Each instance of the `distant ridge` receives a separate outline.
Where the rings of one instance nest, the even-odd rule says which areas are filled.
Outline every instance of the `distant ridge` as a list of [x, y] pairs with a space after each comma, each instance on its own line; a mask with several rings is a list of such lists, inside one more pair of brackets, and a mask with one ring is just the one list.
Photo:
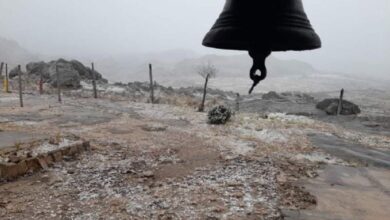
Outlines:
[[[172, 50], [156, 53], [152, 53], [141, 55], [132, 55], [113, 57], [99, 61], [102, 73], [106, 73], [107, 78], [112, 81], [140, 81], [147, 80], [148, 63], [152, 63], [157, 77], [172, 78], [190, 78], [197, 75], [194, 67], [209, 62], [218, 67], [219, 77], [247, 77], [250, 68], [252, 64], [251, 58], [247, 54], [231, 55], [199, 55], [193, 52], [184, 50]], [[267, 65], [269, 72], [269, 77], [303, 76], [321, 73], [309, 64], [304, 62], [293, 60], [283, 60], [272, 56], [267, 59]]]

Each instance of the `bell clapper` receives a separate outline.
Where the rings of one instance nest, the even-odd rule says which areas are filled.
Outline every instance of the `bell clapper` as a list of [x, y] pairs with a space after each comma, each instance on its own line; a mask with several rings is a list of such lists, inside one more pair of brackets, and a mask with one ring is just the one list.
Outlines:
[[[250, 94], [252, 93], [254, 88], [258, 85], [260, 81], [264, 80], [267, 76], [267, 69], [265, 63], [267, 57], [271, 54], [271, 50], [267, 49], [258, 50], [257, 48], [257, 50], [253, 50], [249, 51], [249, 53], [253, 60], [253, 64], [250, 70], [250, 77], [253, 81], [253, 85], [249, 91], [249, 95]], [[259, 70], [261, 74], [259, 75], [256, 74], [257, 70]]]

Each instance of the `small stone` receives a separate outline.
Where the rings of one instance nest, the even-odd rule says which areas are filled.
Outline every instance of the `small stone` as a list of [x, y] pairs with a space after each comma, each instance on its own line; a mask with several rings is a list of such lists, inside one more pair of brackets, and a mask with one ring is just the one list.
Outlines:
[[380, 127], [380, 124], [379, 123], [371, 122], [363, 122], [362, 124], [367, 127], [373, 128]]
[[49, 180], [48, 185], [51, 186], [56, 184], [59, 183], [63, 182], [63, 179], [61, 177], [55, 176], [53, 178], [52, 176]]
[[142, 173], [142, 177], [150, 178], [154, 177], [154, 173], [151, 171], [145, 171]]
[[314, 178], [318, 176], [318, 174], [316, 172], [312, 171], [307, 171], [306, 174], [309, 178]]
[[230, 187], [234, 187], [243, 186], [243, 184], [235, 181], [230, 182], [226, 183], [227, 186]]
[[10, 155], [8, 158], [8, 162], [13, 163], [17, 163], [21, 161], [20, 157], [19, 157], [16, 155]]
[[224, 212], [226, 209], [224, 206], [220, 205], [215, 207], [212, 209], [213, 212], [220, 213]]
[[277, 177], [277, 181], [281, 183], [283, 183], [287, 182], [287, 177], [284, 173], [280, 173]]
[[152, 132], [161, 132], [166, 130], [168, 126], [153, 124], [151, 125], [144, 125], [140, 127], [145, 131]]
[[236, 198], [243, 198], [244, 197], [244, 193], [240, 192], [235, 192], [235, 194], [234, 192], [232, 196]]
[[47, 168], [48, 170], [48, 165], [46, 161], [43, 159], [42, 158], [38, 158], [38, 161], [42, 169], [46, 170]]

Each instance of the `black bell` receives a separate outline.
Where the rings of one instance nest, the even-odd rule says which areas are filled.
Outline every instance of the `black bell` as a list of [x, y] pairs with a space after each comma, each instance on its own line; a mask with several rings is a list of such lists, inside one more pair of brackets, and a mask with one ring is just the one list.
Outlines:
[[[204, 46], [222, 49], [243, 50], [247, 50], [254, 61], [250, 76], [254, 83], [250, 91], [250, 94], [253, 89], [261, 80], [265, 79], [267, 72], [265, 65], [265, 59], [269, 56], [272, 51], [283, 51], [294, 50], [298, 51], [316, 49], [321, 47], [321, 40], [312, 27], [303, 8], [302, 0], [227, 0], [223, 11], [218, 19], [203, 41]], [[256, 70], [261, 70], [261, 77], [255, 74]]]

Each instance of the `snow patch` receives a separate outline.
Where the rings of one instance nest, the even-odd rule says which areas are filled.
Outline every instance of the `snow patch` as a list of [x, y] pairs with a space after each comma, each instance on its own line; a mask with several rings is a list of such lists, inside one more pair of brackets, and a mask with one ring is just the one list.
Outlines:
[[62, 148], [70, 145], [76, 143], [76, 141], [74, 141], [64, 138], [62, 138], [58, 145], [56, 144], [51, 144], [47, 142], [39, 146], [35, 149], [34, 148], [34, 153], [40, 155], [38, 154], [42, 154], [54, 151], [55, 150], [60, 149]]
[[289, 136], [288, 134], [284, 134], [282, 131], [273, 129], [266, 129], [259, 131], [242, 128], [236, 128], [237, 131], [242, 135], [248, 137], [256, 138], [259, 139], [264, 142], [269, 143], [284, 143], [288, 142], [289, 138]]
[[300, 160], [307, 160], [313, 162], [317, 162], [329, 164], [342, 164], [343, 162], [343, 161], [330, 155], [323, 153], [317, 152], [313, 152], [315, 153], [307, 154], [297, 154], [295, 157], [295, 159]]
[[268, 116], [269, 119], [279, 120], [283, 122], [298, 123], [311, 124], [315, 123], [313, 122], [315, 121], [305, 116], [289, 115], [288, 115], [284, 113], [272, 113], [268, 114]]

